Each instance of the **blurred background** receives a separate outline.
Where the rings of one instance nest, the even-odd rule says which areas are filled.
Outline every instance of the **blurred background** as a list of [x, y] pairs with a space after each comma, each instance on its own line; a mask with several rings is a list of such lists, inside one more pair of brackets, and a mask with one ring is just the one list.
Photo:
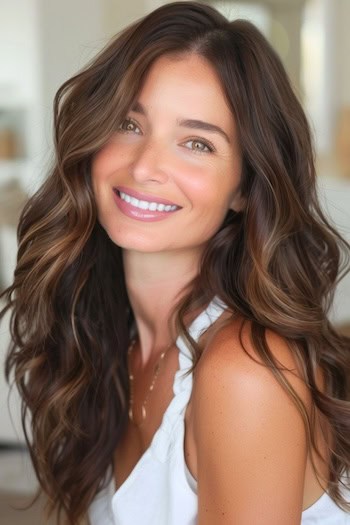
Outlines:
[[[12, 279], [16, 255], [16, 228], [19, 212], [26, 198], [36, 190], [46, 173], [51, 161], [52, 111], [53, 97], [59, 86], [79, 69], [106, 44], [108, 40], [127, 24], [166, 2], [159, 0], [59, 0], [0, 0], [0, 289], [8, 286]], [[283, 61], [312, 126], [315, 138], [320, 196], [326, 211], [341, 232], [350, 240], [350, 0], [304, 0], [214, 1], [206, 0], [229, 18], [247, 18], [256, 24], [275, 47]], [[47, 523], [38, 515], [40, 503], [30, 511], [17, 511], [10, 508], [24, 502], [23, 497], [34, 492], [36, 483], [30, 467], [19, 422], [19, 406], [16, 394], [12, 395], [8, 406], [8, 390], [1, 368], [0, 383], [0, 523], [6, 525]], [[334, 321], [346, 331], [350, 325], [350, 275], [339, 284], [332, 316]], [[7, 319], [0, 326], [0, 355], [3, 362], [8, 341]]]

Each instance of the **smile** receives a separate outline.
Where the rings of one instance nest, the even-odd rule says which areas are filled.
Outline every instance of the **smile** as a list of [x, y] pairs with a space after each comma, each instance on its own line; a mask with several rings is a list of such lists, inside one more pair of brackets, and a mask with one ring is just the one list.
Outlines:
[[171, 212], [180, 208], [175, 205], [163, 204], [144, 200], [140, 200], [127, 194], [127, 193], [118, 190], [118, 194], [121, 199], [132, 206], [139, 209], [144, 210], [163, 212]]
[[120, 211], [129, 218], [139, 221], [152, 222], [166, 220], [181, 209], [181, 207], [170, 202], [156, 202], [156, 197], [150, 197], [155, 200], [147, 200], [146, 196], [141, 194], [133, 195], [128, 193], [122, 189], [113, 188], [114, 199], [115, 203]]

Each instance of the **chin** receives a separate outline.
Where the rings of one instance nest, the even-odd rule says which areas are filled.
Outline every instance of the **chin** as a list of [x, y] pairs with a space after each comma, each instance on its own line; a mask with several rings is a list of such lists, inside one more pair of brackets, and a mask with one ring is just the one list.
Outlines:
[[111, 241], [122, 249], [135, 251], [139, 252], [150, 253], [155, 253], [163, 250], [168, 247], [161, 245], [157, 243], [155, 238], [148, 237], [129, 232], [129, 233], [120, 231], [114, 232], [106, 228], [105, 229], [107, 234]]

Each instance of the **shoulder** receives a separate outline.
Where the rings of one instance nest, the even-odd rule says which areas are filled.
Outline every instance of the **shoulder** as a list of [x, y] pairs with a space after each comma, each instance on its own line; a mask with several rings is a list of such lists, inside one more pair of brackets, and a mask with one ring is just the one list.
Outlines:
[[[277, 380], [271, 368], [264, 365], [253, 341], [250, 323], [235, 320], [230, 322], [213, 337], [204, 351], [195, 369], [192, 404], [193, 410], [193, 432], [196, 445], [199, 499], [199, 525], [215, 522], [224, 524], [233, 522], [241, 524], [251, 523], [270, 524], [276, 523], [293, 524], [300, 522], [307, 451], [307, 443], [303, 419], [290, 396]], [[266, 330], [266, 342], [272, 355], [280, 364], [282, 375], [307, 407], [310, 403], [310, 395], [298, 369], [296, 360], [287, 341], [273, 331]], [[288, 507], [289, 518], [285, 515]]]
[[[244, 388], [247, 401], [253, 396], [266, 394], [267, 396], [278, 391], [281, 395], [284, 391], [273, 372], [274, 366], [267, 366], [263, 361], [253, 340], [251, 323], [240, 318], [231, 320], [212, 337], [203, 352], [195, 370], [194, 379], [194, 392], [198, 391], [209, 394], [210, 389], [216, 390], [218, 384], [230, 389], [232, 394], [237, 387], [241, 393]], [[295, 354], [287, 340], [272, 330], [266, 329], [265, 334], [266, 345], [281, 373], [282, 377], [288, 381], [307, 407], [311, 405], [311, 398], [309, 390], [306, 386]], [[285, 402], [291, 398], [286, 394]]]

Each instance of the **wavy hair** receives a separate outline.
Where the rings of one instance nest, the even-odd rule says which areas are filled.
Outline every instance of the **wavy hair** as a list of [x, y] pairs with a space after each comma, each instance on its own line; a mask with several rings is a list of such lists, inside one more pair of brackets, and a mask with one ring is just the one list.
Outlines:
[[[201, 268], [175, 312], [177, 328], [190, 342], [194, 368], [202, 351], [189, 335], [183, 317], [216, 295], [251, 325], [252, 338], [258, 354], [298, 407], [307, 431], [309, 445], [317, 451], [311, 417], [274, 358], [266, 342], [265, 331], [270, 328], [286, 339], [299, 361], [313, 400], [313, 411], [324, 416], [333, 430], [331, 454], [329, 493], [338, 505], [349, 508], [340, 491], [342, 474], [350, 467], [350, 406], [349, 399], [350, 339], [337, 333], [328, 318], [336, 284], [347, 270], [349, 247], [323, 214], [318, 203], [312, 139], [307, 121], [278, 56], [255, 26], [244, 20], [229, 21], [212, 7], [196, 2], [185, 1], [166, 4], [123, 30], [85, 69], [62, 85], [55, 98], [55, 163], [44, 184], [24, 207], [18, 226], [18, 258], [13, 283], [2, 295], [6, 302], [2, 314], [10, 309], [12, 341], [6, 361], [6, 378], [12, 377], [22, 397], [22, 424], [41, 489], [49, 496], [49, 511], [58, 510], [73, 525], [84, 515], [97, 492], [107, 483], [114, 452], [127, 417], [129, 390], [126, 358], [133, 315], [127, 295], [120, 248], [110, 240], [98, 222], [90, 175], [91, 159], [106, 144], [130, 108], [152, 63], [160, 56], [196, 53], [210, 62], [217, 73], [236, 122], [243, 159], [241, 193], [246, 205], [241, 212], [229, 211], [221, 227], [208, 242], [202, 257]], [[318, 366], [325, 374], [325, 390], [320, 392], [315, 379]]]

